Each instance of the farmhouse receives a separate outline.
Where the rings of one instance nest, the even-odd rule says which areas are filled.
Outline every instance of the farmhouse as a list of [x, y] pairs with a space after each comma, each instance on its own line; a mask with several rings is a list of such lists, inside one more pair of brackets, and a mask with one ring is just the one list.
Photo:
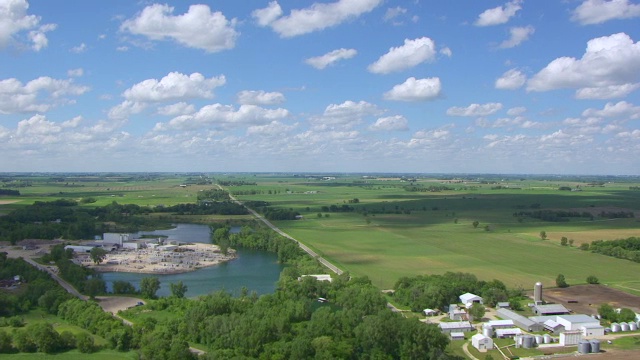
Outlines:
[[475, 303], [483, 304], [483, 300], [482, 297], [476, 295], [471, 293], [466, 293], [464, 294], [459, 296], [460, 302], [465, 305], [466, 308], [469, 308]]
[[474, 328], [469, 321], [460, 321], [458, 322], [443, 322], [439, 324], [439, 326], [442, 332], [443, 333], [464, 332], [468, 332], [474, 330]]
[[485, 351], [493, 349], [494, 344], [492, 339], [482, 334], [479, 333], [472, 336], [472, 346], [474, 347], [481, 352], [485, 352]]
[[497, 309], [496, 312], [497, 316], [503, 319], [512, 320], [516, 326], [524, 330], [531, 332], [543, 331], [543, 325], [527, 318], [508, 309]]

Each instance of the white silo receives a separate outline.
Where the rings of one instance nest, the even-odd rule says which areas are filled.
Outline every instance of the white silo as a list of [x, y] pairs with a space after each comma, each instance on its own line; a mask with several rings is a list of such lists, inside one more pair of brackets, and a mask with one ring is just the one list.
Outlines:
[[542, 303], [542, 284], [541, 282], [537, 282], [534, 287], [534, 303], [538, 304], [541, 303]]

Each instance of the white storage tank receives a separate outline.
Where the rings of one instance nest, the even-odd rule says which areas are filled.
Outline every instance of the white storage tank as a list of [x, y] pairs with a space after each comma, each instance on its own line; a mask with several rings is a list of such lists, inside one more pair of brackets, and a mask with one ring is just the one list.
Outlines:
[[622, 322], [624, 323], [620, 323], [621, 331], [626, 332], [630, 330], [630, 329], [629, 325], [630, 324]]
[[592, 353], [599, 353], [600, 351], [600, 341], [596, 339], [591, 339], [590, 342], [591, 349], [590, 349]]
[[531, 335], [524, 335], [522, 338], [522, 347], [526, 349], [529, 349], [534, 347], [534, 337]]
[[630, 331], [637, 331], [638, 329], [638, 325], [634, 322], [630, 322], [628, 323], [629, 325]]
[[543, 337], [544, 342], [545, 344], [549, 344], [552, 343], [552, 339], [551, 335], [547, 334], [546, 333]]
[[587, 340], [580, 340], [578, 344], [578, 352], [581, 354], [587, 354], [591, 352], [591, 345], [589, 341]]
[[611, 332], [616, 333], [621, 331], [621, 327], [620, 324], [616, 323], [612, 323], [611, 326]]
[[538, 346], [539, 345], [544, 343], [544, 337], [541, 335], [535, 335], [535, 342]]
[[487, 325], [483, 326], [483, 335], [487, 337], [492, 338], [493, 336], [493, 328], [490, 326], [485, 326]]

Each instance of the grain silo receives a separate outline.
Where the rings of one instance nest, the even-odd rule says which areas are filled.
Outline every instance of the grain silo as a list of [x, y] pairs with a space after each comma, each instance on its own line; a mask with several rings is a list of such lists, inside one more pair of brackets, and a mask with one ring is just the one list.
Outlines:
[[581, 354], [587, 354], [591, 352], [591, 343], [587, 340], [580, 340], [578, 344], [578, 352]]
[[541, 282], [537, 282], [534, 287], [534, 303], [536, 304], [540, 304], [543, 302], [542, 299], [542, 284]]

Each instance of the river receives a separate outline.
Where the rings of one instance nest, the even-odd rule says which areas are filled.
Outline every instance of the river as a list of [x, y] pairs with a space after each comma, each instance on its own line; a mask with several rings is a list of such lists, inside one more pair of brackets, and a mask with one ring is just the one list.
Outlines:
[[[110, 292], [113, 281], [119, 280], [131, 282], [138, 289], [142, 278], [151, 276], [158, 277], [161, 283], [161, 287], [157, 294], [159, 296], [170, 296], [169, 284], [181, 281], [188, 287], [186, 297], [194, 297], [207, 294], [217, 290], [225, 289], [235, 295], [239, 294], [243, 287], [261, 294], [274, 292], [276, 283], [283, 268], [277, 261], [277, 254], [262, 251], [243, 249], [237, 249], [238, 258], [232, 261], [186, 273], [176, 274], [149, 274], [114, 272], [102, 274]], [[172, 239], [189, 242], [209, 243], [209, 227], [205, 225], [187, 224], [177, 224], [175, 229], [136, 233], [136, 235], [164, 235]]]

